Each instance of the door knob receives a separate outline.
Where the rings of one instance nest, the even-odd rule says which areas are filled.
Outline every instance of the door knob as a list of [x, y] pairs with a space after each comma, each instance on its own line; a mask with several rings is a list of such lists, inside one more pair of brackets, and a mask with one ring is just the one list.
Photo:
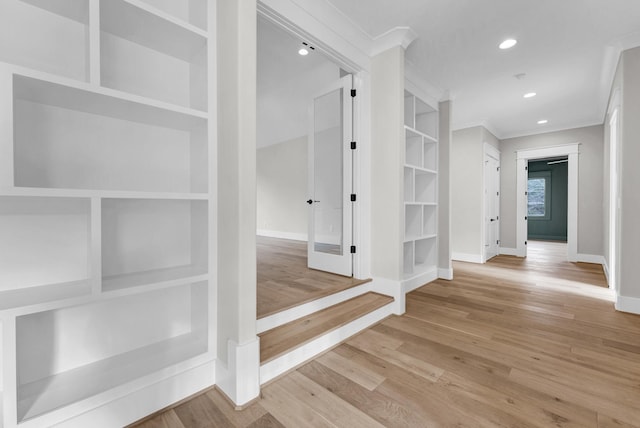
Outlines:
[[310, 199], [306, 201], [309, 204], [311, 204], [315, 202], [316, 203], [321, 202], [318, 200], [314, 200]]

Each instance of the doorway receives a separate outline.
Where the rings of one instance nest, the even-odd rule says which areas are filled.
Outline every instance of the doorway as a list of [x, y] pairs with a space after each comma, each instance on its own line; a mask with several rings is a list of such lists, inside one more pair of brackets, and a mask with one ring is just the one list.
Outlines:
[[[354, 78], [308, 42], [294, 35], [268, 17], [258, 15], [257, 149], [257, 196], [258, 318], [359, 283], [352, 278], [353, 213], [350, 195], [354, 193], [352, 168], [354, 163], [348, 142], [352, 141], [353, 100], [350, 96]], [[342, 276], [320, 271], [339, 272]], [[297, 53], [304, 48], [307, 55]]]
[[485, 143], [484, 146], [484, 242], [482, 257], [484, 263], [499, 254], [500, 232], [500, 153], [496, 148], [489, 144]]
[[528, 161], [535, 160], [566, 157], [568, 178], [567, 189], [567, 260], [571, 262], [578, 262], [578, 177], [579, 143], [545, 148], [520, 150], [517, 153], [517, 177], [516, 181], [517, 201], [517, 256], [522, 257], [527, 257], [528, 215]]

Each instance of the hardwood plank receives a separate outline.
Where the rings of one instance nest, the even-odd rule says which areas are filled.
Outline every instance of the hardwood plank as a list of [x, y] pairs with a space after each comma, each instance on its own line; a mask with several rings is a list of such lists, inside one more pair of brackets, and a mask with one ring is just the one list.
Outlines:
[[294, 372], [281, 381], [281, 386], [285, 388], [295, 396], [298, 401], [306, 404], [332, 423], [337, 427], [373, 428], [378, 427], [382, 428], [383, 426], [363, 411], [347, 402], [311, 380], [299, 372]]
[[246, 427], [252, 425], [265, 416], [269, 413], [258, 403], [253, 404], [242, 411], [237, 411], [227, 398], [223, 396], [221, 392], [216, 389], [212, 389], [205, 394], [211, 401], [214, 406], [216, 406], [235, 427]]
[[233, 425], [220, 409], [214, 405], [212, 401], [204, 394], [196, 397], [189, 401], [178, 406], [173, 410], [178, 417], [185, 428], [196, 428], [225, 427], [231, 427]]
[[173, 410], [169, 410], [153, 418], [143, 422], [137, 425], [136, 424], [137, 428], [186, 428], [182, 423], [176, 414]]
[[392, 302], [393, 298], [376, 293], [369, 292], [314, 313], [260, 334], [260, 355], [261, 363], [265, 363], [322, 335], [343, 326], [349, 322]]
[[253, 423], [247, 426], [247, 428], [285, 428], [285, 425], [281, 424], [275, 417], [268, 413]]
[[370, 391], [372, 391], [384, 381], [385, 377], [378, 374], [361, 365], [354, 362], [347, 358], [333, 352], [329, 352], [317, 358], [318, 362], [331, 369], [350, 380]]

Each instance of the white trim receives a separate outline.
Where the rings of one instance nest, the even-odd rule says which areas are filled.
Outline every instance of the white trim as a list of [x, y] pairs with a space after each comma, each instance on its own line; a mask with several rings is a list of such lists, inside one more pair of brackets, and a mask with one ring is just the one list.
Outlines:
[[273, 360], [266, 363], [260, 367], [260, 383], [261, 385], [272, 380], [276, 377], [294, 368], [325, 351], [330, 349], [354, 335], [387, 317], [393, 313], [393, 303], [388, 304], [357, 319], [337, 329], [323, 335]]
[[466, 262], [482, 264], [483, 263], [482, 256], [483, 255], [477, 254], [471, 254], [465, 253], [453, 252], [452, 255], [452, 260]]
[[[135, 389], [130, 393], [117, 398], [105, 404], [84, 412], [77, 413], [69, 419], [55, 422], [47, 416], [37, 417], [19, 424], [22, 427], [34, 427], [50, 426], [58, 423], [66, 428], [83, 428], [87, 427], [106, 428], [117, 426], [126, 426], [201, 391], [214, 385], [215, 361], [211, 361], [207, 363], [140, 389]], [[65, 409], [63, 408], [56, 411], [57, 414]]]
[[406, 303], [405, 294], [403, 289], [402, 282], [381, 278], [373, 278], [371, 285], [371, 291], [378, 292], [378, 293], [388, 295], [394, 298], [393, 307], [393, 313], [396, 315], [401, 315], [405, 313]]
[[282, 231], [262, 229], [257, 229], [257, 235], [260, 236], [283, 239], [293, 240], [307, 242], [308, 238], [307, 233], [286, 232]]
[[[316, 312], [371, 291], [371, 281], [363, 284], [311, 301], [257, 320], [257, 332], [259, 334], [279, 326]], [[395, 297], [391, 294], [381, 292], [381, 294], [386, 294]]]
[[516, 154], [517, 163], [516, 180], [517, 205], [516, 212], [516, 232], [517, 256], [526, 257], [527, 225], [526, 217], [527, 209], [527, 200], [526, 196], [527, 182], [527, 173], [525, 166], [529, 160], [560, 156], [568, 156], [568, 180], [567, 247], [568, 261], [573, 262], [577, 261], [578, 243], [578, 170], [580, 143], [574, 143], [565, 145], [530, 149], [518, 150]]
[[216, 366], [216, 384], [238, 407], [248, 403], [260, 395], [259, 371], [260, 361], [260, 354], [259, 337], [253, 339], [243, 344], [238, 344], [232, 340], [228, 340], [227, 365], [218, 360]]
[[609, 274], [609, 267], [606, 259], [603, 258], [603, 264], [602, 264], [607, 283], [609, 286], [609, 288], [612, 288], [610, 283]]
[[350, 72], [370, 69], [370, 59], [368, 55], [373, 43], [373, 39], [351, 20], [334, 6], [328, 2], [312, 0], [258, 0], [257, 5], [258, 14], [298, 37], [310, 43], [319, 51]]
[[418, 37], [417, 33], [409, 27], [395, 27], [373, 38], [373, 45], [369, 52], [369, 56], [373, 57], [387, 50], [397, 46], [402, 46], [402, 48], [406, 50], [409, 45]]
[[640, 314], [640, 298], [636, 297], [633, 297], [618, 295], [615, 304], [615, 309], [619, 311], [631, 313], [636, 314]]
[[451, 268], [438, 268], [438, 278], [446, 280], [453, 280], [453, 269]]
[[604, 266], [605, 264], [605, 260], [604, 256], [600, 255], [584, 254], [576, 254], [576, 261], [578, 262], [589, 263], [599, 264]]
[[500, 247], [499, 250], [500, 255], [504, 255], [517, 256], [518, 254], [517, 250], [516, 248]]
[[409, 278], [402, 281], [402, 285], [404, 294], [407, 294], [414, 290], [423, 286], [437, 279], [438, 279], [438, 272], [437, 268], [433, 267], [433, 268]]

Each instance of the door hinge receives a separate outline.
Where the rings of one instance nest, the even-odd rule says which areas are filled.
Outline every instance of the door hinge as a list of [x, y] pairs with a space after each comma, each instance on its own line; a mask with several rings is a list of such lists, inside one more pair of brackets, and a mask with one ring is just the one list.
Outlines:
[[525, 170], [528, 170], [528, 166], [525, 166]]
[[524, 244], [527, 245], [527, 241], [526, 240]]
[[496, 216], [496, 220], [499, 220], [499, 216]]
[[496, 244], [499, 245], [500, 243], [500, 241], [498, 240], [496, 240]]
[[496, 170], [499, 171], [500, 171], [500, 167], [497, 167]]
[[356, 246], [352, 245], [350, 248], [350, 252], [351, 254], [355, 254], [356, 252]]
[[496, 192], [496, 195], [499, 196], [499, 192]]
[[351, 93], [350, 91], [351, 97], [356, 97], [356, 89], [351, 89]]
[[525, 191], [525, 195], [529, 196], [528, 195], [528, 191]]
[[356, 194], [351, 194], [350, 196], [350, 200], [353, 202], [357, 201], [356, 200]]
[[524, 219], [526, 220], [524, 221], [528, 220], [528, 218], [526, 215]]
[[357, 146], [357, 143], [354, 141], [353, 140], [350, 144], [350, 146], [351, 150], [355, 150]]

